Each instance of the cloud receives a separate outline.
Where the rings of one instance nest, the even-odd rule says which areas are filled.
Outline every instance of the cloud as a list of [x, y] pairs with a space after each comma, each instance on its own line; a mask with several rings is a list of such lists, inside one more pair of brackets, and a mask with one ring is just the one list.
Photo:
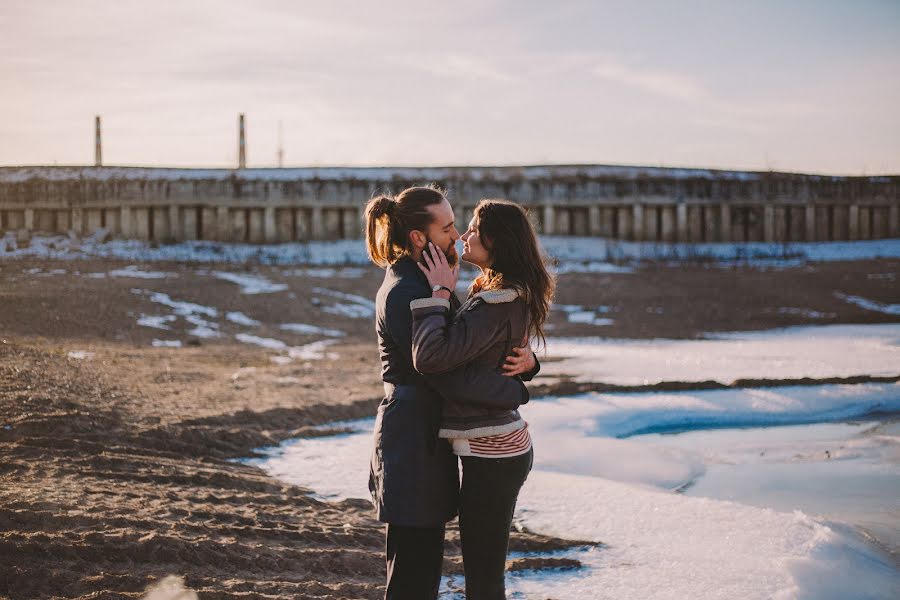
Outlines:
[[668, 98], [691, 101], [705, 100], [710, 95], [703, 85], [692, 78], [675, 72], [631, 67], [614, 59], [605, 59], [593, 68], [593, 74], [601, 78], [639, 88], [650, 93]]

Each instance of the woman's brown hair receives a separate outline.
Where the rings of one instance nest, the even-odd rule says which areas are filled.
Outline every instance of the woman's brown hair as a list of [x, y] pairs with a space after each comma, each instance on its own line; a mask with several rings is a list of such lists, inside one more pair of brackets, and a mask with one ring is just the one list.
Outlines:
[[412, 249], [409, 233], [414, 230], [424, 231], [432, 222], [434, 217], [427, 207], [446, 201], [445, 193], [438, 187], [432, 185], [420, 187], [409, 187], [396, 196], [382, 195], [373, 198], [366, 204], [365, 215], [366, 246], [368, 255], [373, 262], [382, 267], [387, 267], [403, 256], [409, 255]]
[[548, 316], [555, 287], [555, 281], [546, 267], [546, 260], [542, 254], [534, 227], [528, 217], [526, 209], [512, 201], [496, 199], [484, 199], [479, 202], [474, 211], [475, 225], [478, 235], [490, 255], [492, 265], [475, 280], [470, 294], [480, 291], [508, 287], [516, 288], [523, 297], [528, 308], [528, 338], [540, 338], [545, 346], [544, 325]]

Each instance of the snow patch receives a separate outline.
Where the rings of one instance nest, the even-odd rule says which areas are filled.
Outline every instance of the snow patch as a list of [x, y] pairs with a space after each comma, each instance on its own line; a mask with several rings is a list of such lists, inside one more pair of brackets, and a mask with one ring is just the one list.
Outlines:
[[869, 300], [859, 296], [851, 295], [847, 295], [839, 292], [835, 292], [835, 297], [870, 311], [879, 312], [894, 315], [900, 315], [900, 304], [887, 304]]
[[182, 347], [182, 342], [179, 340], [167, 340], [155, 339], [151, 342], [153, 347], [170, 347], [177, 348]]
[[542, 365], [542, 375], [574, 375], [577, 381], [600, 382], [621, 385], [649, 385], [667, 381], [695, 382], [713, 380], [727, 385], [738, 379], [768, 379], [848, 377], [858, 375], [892, 376], [900, 373], [900, 344], [900, 324], [875, 324], [871, 325], [838, 325], [802, 326], [758, 332], [741, 332], [710, 334], [703, 340], [629, 340], [598, 338], [547, 338], [548, 356], [564, 359]]
[[279, 326], [280, 329], [306, 335], [322, 335], [332, 337], [341, 337], [345, 335], [345, 332], [339, 330], [320, 327], [308, 324], [298, 323], [286, 323]]
[[241, 293], [251, 295], [265, 293], [272, 293], [286, 290], [288, 287], [286, 284], [274, 283], [262, 276], [246, 274], [218, 271], [214, 271], [210, 274], [217, 278], [237, 284], [241, 287]]
[[247, 326], [259, 326], [261, 322], [251, 318], [241, 312], [235, 311], [230, 311], [232, 312], [227, 312], [225, 316], [227, 320], [240, 325]]

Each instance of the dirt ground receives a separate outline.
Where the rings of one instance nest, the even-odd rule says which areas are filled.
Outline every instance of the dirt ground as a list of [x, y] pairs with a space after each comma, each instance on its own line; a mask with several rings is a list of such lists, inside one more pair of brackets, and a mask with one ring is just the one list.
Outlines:
[[[304, 489], [276, 481], [257, 468], [232, 461], [332, 421], [373, 415], [382, 391], [372, 318], [351, 318], [323, 310], [321, 288], [372, 298], [381, 280], [373, 267], [358, 278], [296, 276], [289, 267], [254, 267], [254, 273], [288, 287], [276, 293], [244, 294], [236, 284], [211, 276], [211, 270], [245, 273], [241, 266], [146, 263], [138, 268], [177, 274], [164, 279], [95, 276], [133, 263], [107, 260], [52, 261], [30, 260], [0, 261], [0, 597], [14, 599], [55, 598], [136, 598], [153, 582], [169, 574], [180, 575], [203, 599], [378, 598], [383, 594], [383, 527], [372, 519], [367, 501], [321, 502]], [[641, 267], [632, 273], [562, 275], [556, 302], [605, 310], [614, 323], [603, 327], [568, 322], [564, 311], [554, 311], [547, 335], [693, 338], [706, 331], [762, 329], [803, 324], [899, 322], [900, 316], [867, 310], [842, 300], [836, 293], [892, 304], [900, 303], [899, 260], [820, 263], [778, 270], [720, 268], [706, 265]], [[272, 362], [285, 353], [237, 341], [235, 335], [248, 332], [298, 347], [324, 338], [281, 330], [280, 323], [306, 323], [347, 333], [328, 348], [336, 357]], [[138, 325], [139, 316], [168, 314], [172, 311], [151, 300], [149, 292], [164, 292], [170, 298], [216, 308], [217, 338], [199, 338], [188, 333], [193, 326], [182, 318], [169, 321], [170, 331]], [[581, 544], [515, 531], [513, 550], [550, 550]], [[511, 562], [511, 568], [566, 568], [577, 566], [557, 558], [529, 558]], [[456, 532], [450, 530], [446, 571], [461, 570]], [[251, 328], [223, 318], [225, 311], [238, 311], [261, 323]], [[181, 341], [181, 348], [152, 347], [154, 338]]]

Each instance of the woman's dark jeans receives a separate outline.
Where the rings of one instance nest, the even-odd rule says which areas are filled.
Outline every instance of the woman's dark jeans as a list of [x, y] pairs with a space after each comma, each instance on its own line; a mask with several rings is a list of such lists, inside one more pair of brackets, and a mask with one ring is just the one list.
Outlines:
[[504, 579], [510, 529], [518, 494], [533, 465], [533, 449], [522, 455], [509, 458], [462, 457], [463, 473], [460, 492], [459, 523], [465, 575], [466, 595], [467, 600], [505, 600]]

